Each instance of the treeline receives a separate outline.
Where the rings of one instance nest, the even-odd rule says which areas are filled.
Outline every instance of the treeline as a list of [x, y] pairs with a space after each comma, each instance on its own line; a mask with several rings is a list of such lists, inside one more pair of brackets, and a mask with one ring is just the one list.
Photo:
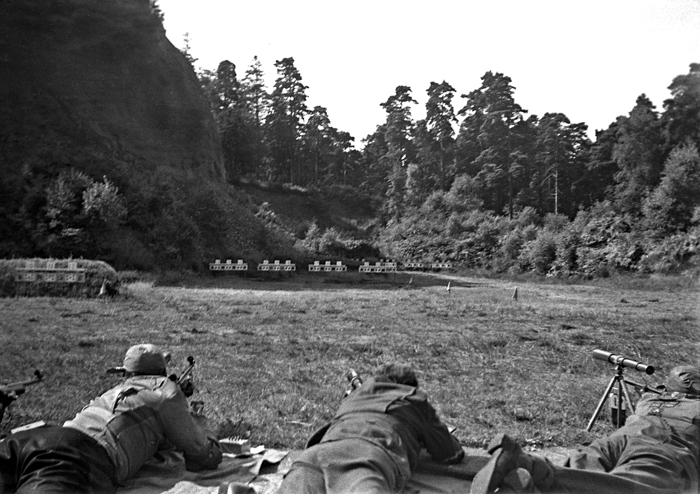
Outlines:
[[199, 77], [210, 104], [221, 138], [228, 178], [233, 183], [246, 179], [307, 187], [334, 184], [357, 186], [362, 184], [361, 153], [355, 149], [353, 137], [331, 125], [326, 108], [318, 106], [311, 109], [306, 105], [308, 87], [303, 84], [301, 75], [295, 66], [293, 58], [286, 58], [275, 63], [278, 75], [272, 91], [267, 91], [261, 62], [256, 58], [240, 79], [234, 64], [228, 61], [221, 62], [215, 72], [205, 71], [199, 73]]
[[[515, 101], [512, 80], [504, 74], [486, 72], [479, 88], [461, 96], [461, 105], [456, 104], [457, 91], [447, 82], [429, 84], [424, 120], [413, 120], [412, 108], [417, 104], [409, 87], [400, 85], [381, 105], [387, 117], [357, 150], [352, 136], [332, 126], [325, 107], [307, 108], [306, 87], [292, 57], [275, 62], [277, 77], [270, 93], [266, 89], [261, 64], [257, 57], [239, 80], [234, 63], [223, 61], [215, 72], [203, 71], [199, 75], [218, 125], [230, 181], [251, 180], [323, 189], [339, 183], [380, 199], [378, 238], [385, 254], [406, 258], [445, 258], [478, 267], [524, 270], [580, 272], [585, 249], [612, 248], [613, 254], [596, 251], [585, 272], [601, 264], [629, 269], [657, 269], [641, 265], [664, 240], [679, 234], [686, 238], [700, 222], [700, 158], [700, 64], [691, 64], [689, 74], [676, 76], [669, 87], [671, 94], [660, 112], [644, 93], [627, 115], [619, 117], [590, 141], [586, 123], [572, 123], [562, 112], [531, 115]], [[514, 240], [513, 235], [529, 226], [531, 231]], [[539, 232], [546, 247], [534, 247]], [[688, 241], [690, 256], [697, 241]], [[549, 253], [532, 254], [535, 248]]]
[[324, 107], [307, 108], [306, 87], [291, 57], [276, 62], [277, 78], [270, 92], [266, 87], [260, 61], [256, 59], [240, 78], [231, 62], [222, 62], [216, 71], [198, 74], [218, 126], [229, 180], [307, 190], [318, 204], [332, 199], [347, 204], [361, 203], [376, 210], [376, 218], [353, 223], [354, 230], [320, 225], [311, 218], [290, 225], [282, 211], [276, 212], [226, 184], [192, 183], [170, 174], [154, 176], [125, 158], [83, 145], [57, 150], [49, 138], [22, 152], [0, 145], [0, 161], [18, 164], [0, 183], [0, 257], [82, 257], [107, 261], [118, 269], [200, 269], [210, 258], [282, 258], [302, 261], [328, 257], [393, 257], [403, 260], [449, 260], [466, 267], [496, 271], [572, 275], [603, 275], [618, 269], [652, 272], [672, 271], [699, 263], [700, 238], [700, 64], [691, 64], [689, 73], [672, 79], [671, 96], [660, 111], [642, 94], [628, 115], [619, 117], [590, 141], [585, 123], [571, 123], [564, 114], [530, 115], [515, 102], [512, 81], [503, 74], [486, 72], [478, 88], [456, 100], [457, 91], [447, 82], [429, 84], [425, 118], [416, 122], [411, 115], [416, 102], [409, 87], [399, 86], [381, 105], [387, 116], [358, 148], [352, 135], [333, 127]]

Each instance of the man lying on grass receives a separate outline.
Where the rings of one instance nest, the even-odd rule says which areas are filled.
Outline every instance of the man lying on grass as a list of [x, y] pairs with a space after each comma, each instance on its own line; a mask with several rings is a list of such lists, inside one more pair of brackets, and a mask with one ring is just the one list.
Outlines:
[[223, 459], [221, 449], [204, 416], [190, 414], [185, 395], [179, 385], [167, 377], [166, 368], [167, 357], [156, 347], [147, 343], [131, 347], [126, 353], [123, 369], [127, 380], [91, 402], [73, 419], [60, 426], [38, 428], [12, 434], [0, 441], [0, 493], [28, 493], [32, 492], [71, 493], [115, 493], [120, 482], [132, 476], [159, 451], [175, 449], [183, 451], [188, 470], [215, 469]]
[[307, 448], [294, 460], [279, 489], [277, 494], [331, 494], [335, 492], [364, 494], [400, 492], [417, 463], [420, 450], [425, 447], [435, 461], [454, 464], [462, 460], [464, 453], [458, 441], [438, 418], [425, 393], [420, 389], [414, 371], [406, 365], [386, 364], [378, 369], [374, 376], [344, 398], [333, 420], [314, 434], [307, 444]]
[[595, 441], [589, 446], [569, 456], [563, 467], [553, 465], [547, 459], [523, 453], [515, 441], [506, 435], [498, 435], [489, 446], [492, 457], [488, 464], [476, 475], [471, 488], [471, 494], [485, 494], [495, 492], [543, 492], [589, 494], [662, 494], [698, 493], [700, 462], [700, 367], [680, 366], [671, 371], [662, 394], [650, 392], [644, 394], [637, 405], [636, 410], [624, 426], [606, 438]]

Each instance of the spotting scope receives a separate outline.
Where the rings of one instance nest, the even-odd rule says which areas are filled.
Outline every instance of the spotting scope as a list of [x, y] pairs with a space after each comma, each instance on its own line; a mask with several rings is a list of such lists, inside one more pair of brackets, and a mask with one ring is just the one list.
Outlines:
[[593, 357], [597, 359], [606, 361], [612, 364], [619, 365], [633, 369], [637, 371], [644, 372], [648, 375], [652, 375], [655, 371], [654, 367], [650, 365], [644, 364], [617, 354], [597, 349], [593, 351]]

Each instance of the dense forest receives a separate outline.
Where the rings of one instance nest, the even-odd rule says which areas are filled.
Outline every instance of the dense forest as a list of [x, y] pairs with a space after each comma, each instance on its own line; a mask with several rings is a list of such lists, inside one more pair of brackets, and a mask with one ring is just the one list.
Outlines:
[[[586, 123], [572, 123], [562, 112], [531, 115], [514, 100], [515, 85], [507, 75], [488, 71], [481, 79], [481, 86], [455, 100], [458, 93], [447, 81], [430, 83], [424, 120], [412, 119], [412, 88], [400, 85], [382, 104], [387, 119], [365, 138], [359, 151], [352, 136], [332, 126], [325, 107], [307, 107], [307, 88], [291, 57], [274, 62], [277, 75], [271, 91], [266, 90], [262, 65], [256, 57], [240, 78], [233, 63], [223, 60], [215, 71], [200, 71], [199, 77], [218, 125], [229, 180], [233, 183], [252, 181], [324, 190], [342, 187], [377, 199], [376, 239], [384, 255], [407, 259], [448, 259], [467, 267], [546, 273], [604, 274], [612, 269], [653, 271], [677, 269], [693, 258], [700, 241], [700, 64], [692, 63], [688, 74], [675, 77], [669, 86], [672, 97], [664, 102], [662, 112], [642, 93], [627, 116], [620, 116], [591, 141]], [[326, 231], [326, 247], [342, 251], [343, 235]], [[313, 237], [324, 234], [316, 228], [306, 232]], [[194, 64], [187, 45], [182, 52]]]
[[[268, 89], [262, 63], [256, 56], [243, 72], [231, 61], [222, 61], [215, 70], [196, 70], [187, 38], [181, 52], [192, 68], [194, 91], [199, 90], [209, 104], [223, 154], [227, 183], [187, 179], [172, 173], [153, 173], [116, 149], [107, 153], [80, 145], [76, 151], [54, 146], [48, 138], [31, 147], [31, 156], [10, 152], [11, 146], [0, 146], [0, 159], [15, 166], [0, 182], [0, 257], [82, 257], [107, 261], [118, 269], [202, 269], [213, 258], [293, 259], [302, 264], [313, 259], [395, 258], [399, 260], [452, 261], [459, 267], [501, 273], [535, 273], [553, 276], [604, 276], [617, 271], [700, 273], [700, 63], [690, 63], [688, 72], [670, 80], [670, 96], [659, 109], [642, 93], [627, 115], [620, 116], [591, 140], [585, 122], [572, 122], [562, 113], [531, 115], [514, 100], [515, 84], [505, 73], [485, 72], [479, 87], [462, 94], [446, 81], [429, 83], [424, 119], [414, 120], [412, 112], [417, 104], [411, 88], [400, 84], [380, 105], [386, 119], [360, 141], [332, 125], [325, 107], [307, 105], [307, 88], [291, 57], [275, 61], [276, 79]], [[265, 194], [303, 201], [307, 215], [290, 220], [291, 201], [275, 209]], [[162, 29], [162, 14], [152, 0], [151, 13]], [[333, 209], [343, 214], [320, 218]], [[352, 219], [347, 210], [363, 211]]]

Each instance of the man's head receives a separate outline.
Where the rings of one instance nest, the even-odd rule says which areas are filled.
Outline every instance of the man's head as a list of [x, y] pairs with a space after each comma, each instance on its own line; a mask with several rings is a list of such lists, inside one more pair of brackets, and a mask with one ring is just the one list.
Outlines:
[[414, 370], [409, 365], [398, 363], [393, 363], [391, 362], [382, 364], [375, 372], [375, 377], [379, 378], [383, 377], [392, 382], [417, 387], [418, 385], [418, 381]]
[[667, 379], [665, 387], [667, 391], [678, 392], [689, 394], [700, 395], [700, 367], [694, 366], [677, 366], [671, 370]]
[[127, 375], [166, 375], [166, 367], [170, 358], [169, 354], [164, 353], [157, 346], [150, 344], [140, 344], [130, 347], [127, 351], [124, 360], [123, 369]]

